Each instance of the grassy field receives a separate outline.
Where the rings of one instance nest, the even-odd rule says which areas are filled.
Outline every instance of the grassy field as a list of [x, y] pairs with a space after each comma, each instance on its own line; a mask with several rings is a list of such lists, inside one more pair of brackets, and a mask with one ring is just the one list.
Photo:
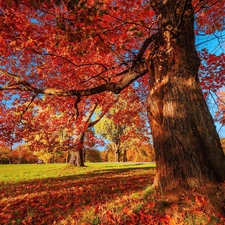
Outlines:
[[10, 164], [0, 165], [0, 182], [9, 183], [14, 183], [18, 182], [29, 181], [37, 179], [47, 179], [71, 176], [81, 176], [92, 172], [94, 173], [103, 171], [105, 172], [111, 169], [119, 169], [125, 170], [142, 168], [155, 168], [155, 163], [85, 163], [86, 167], [82, 167], [78, 168], [72, 167], [66, 164], [19, 164], [21, 165], [15, 164]]
[[155, 164], [103, 163], [86, 163], [87, 167], [79, 168], [72, 167], [64, 164], [0, 165], [0, 224], [35, 224], [39, 225], [44, 224], [56, 224], [95, 225], [99, 224], [104, 225], [112, 225], [159, 224], [169, 224], [173, 225], [178, 224], [190, 225], [211, 224], [224, 224], [225, 220], [221, 216], [207, 213], [207, 209], [206, 204], [196, 202], [195, 196], [191, 199], [187, 199], [182, 203], [169, 201], [166, 196], [154, 190], [151, 186], [155, 172]]

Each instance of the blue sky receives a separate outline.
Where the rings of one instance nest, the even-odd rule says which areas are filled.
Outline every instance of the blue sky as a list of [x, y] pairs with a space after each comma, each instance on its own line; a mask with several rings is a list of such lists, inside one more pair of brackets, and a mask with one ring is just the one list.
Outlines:
[[[204, 48], [208, 49], [209, 52], [216, 55], [220, 55], [220, 54], [225, 52], [225, 31], [221, 31], [223, 32], [216, 32], [215, 34], [209, 35], [199, 35], [201, 36], [196, 35], [196, 45], [197, 51], [199, 51]], [[220, 123], [216, 122], [215, 124], [220, 137], [221, 138], [225, 138], [225, 126], [222, 126]], [[211, 101], [209, 97], [209, 104], [213, 106], [210, 111], [213, 117], [216, 111], [217, 111], [217, 107], [212, 98], [211, 97]], [[224, 91], [225, 91], [225, 84], [224, 87], [220, 89]], [[215, 99], [218, 97], [214, 96]]]

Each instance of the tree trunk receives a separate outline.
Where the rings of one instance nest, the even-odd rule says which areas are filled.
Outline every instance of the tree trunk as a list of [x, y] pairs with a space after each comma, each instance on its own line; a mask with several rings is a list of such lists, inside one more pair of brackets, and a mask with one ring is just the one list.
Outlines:
[[13, 161], [12, 156], [12, 145], [11, 143], [10, 150], [9, 163], [10, 164], [12, 164]]
[[85, 166], [84, 163], [84, 152], [83, 148], [84, 142], [84, 136], [87, 129], [95, 124], [99, 121], [101, 117], [98, 118], [97, 121], [90, 123], [88, 123], [96, 108], [97, 108], [97, 103], [93, 104], [88, 113], [83, 118], [81, 123], [75, 127], [74, 133], [75, 137], [75, 139], [74, 143], [75, 147], [74, 151], [71, 152], [71, 157], [69, 163], [74, 165], [77, 166], [81, 166], [79, 167]]
[[83, 147], [83, 161], [85, 164], [86, 160], [86, 151]]
[[152, 6], [157, 15], [161, 32], [159, 34], [159, 39], [151, 45], [151, 53], [149, 56], [149, 61], [150, 93], [148, 99], [148, 115], [152, 132], [156, 157], [157, 170], [154, 185], [159, 186], [164, 190], [169, 189], [174, 189], [178, 187], [189, 188], [197, 187], [209, 183], [224, 181], [225, 177], [225, 157], [221, 147], [220, 140], [200, 88], [198, 76], [199, 59], [196, 52], [194, 40], [194, 21], [192, 5], [190, 0], [184, 1], [176, 0], [173, 5], [168, 1], [152, 1]]
[[69, 163], [69, 159], [70, 151], [68, 150], [66, 151], [65, 162], [68, 163]]
[[117, 144], [113, 142], [112, 145], [112, 147], [115, 153], [115, 162], [120, 162], [120, 156], [121, 152], [120, 148], [120, 144]]
[[123, 162], [127, 162], [127, 151], [125, 149], [123, 152]]
[[75, 167], [76, 163], [76, 156], [75, 151], [71, 151], [70, 154], [69, 164], [74, 165]]
[[70, 162], [69, 163], [74, 165], [75, 166], [81, 167], [85, 166], [83, 160], [83, 151], [82, 149], [77, 151], [72, 151], [71, 154]]
[[115, 162], [120, 162], [120, 156], [118, 151], [115, 151]]
[[80, 133], [80, 134], [77, 138], [75, 145], [74, 151], [71, 152], [71, 157], [69, 163], [70, 164], [74, 165], [75, 166], [81, 167], [85, 166], [84, 164], [84, 160], [83, 145], [84, 137], [84, 133]]
[[22, 162], [22, 158], [23, 157], [19, 156], [18, 155], [17, 164], [21, 164]]
[[70, 159], [69, 164], [80, 167], [86, 166], [84, 165], [83, 156], [83, 151], [81, 148], [80, 150], [74, 151], [71, 152], [71, 156]]

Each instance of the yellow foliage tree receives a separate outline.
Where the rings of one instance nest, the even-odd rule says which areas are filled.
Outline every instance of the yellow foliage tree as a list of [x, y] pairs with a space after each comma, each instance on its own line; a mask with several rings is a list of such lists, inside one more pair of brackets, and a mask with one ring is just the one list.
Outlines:
[[[122, 97], [118, 99], [116, 103], [102, 119], [99, 123], [94, 126], [95, 132], [101, 136], [109, 142], [107, 152], [106, 154], [102, 153], [103, 160], [108, 160], [117, 162], [122, 161], [127, 161], [127, 153], [126, 155], [127, 150], [131, 148], [131, 146], [137, 143], [145, 142], [148, 138], [147, 131], [148, 130], [146, 122], [141, 116], [141, 112], [144, 110], [137, 96], [133, 96], [129, 100]], [[129, 113], [127, 113], [127, 109], [130, 109]], [[114, 154], [114, 157], [111, 155]]]

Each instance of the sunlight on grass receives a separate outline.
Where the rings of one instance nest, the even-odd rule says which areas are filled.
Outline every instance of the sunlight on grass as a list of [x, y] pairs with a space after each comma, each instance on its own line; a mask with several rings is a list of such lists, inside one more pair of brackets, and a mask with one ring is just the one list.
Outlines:
[[15, 183], [14, 182], [26, 181], [39, 178], [37, 179], [52, 177], [56, 177], [60, 175], [60, 172], [64, 170], [65, 166], [65, 164], [38, 164], [40, 165], [34, 164], [11, 164], [9, 165], [0, 165], [0, 182], [5, 182], [3, 183], [11, 182]]
[[201, 224], [216, 225], [225, 223], [225, 219], [218, 214], [207, 214], [208, 207], [204, 201], [196, 204], [195, 200], [196, 194], [195, 192], [188, 196], [184, 196], [184, 200], [180, 202], [172, 202], [167, 200], [165, 195], [160, 195], [160, 191], [156, 191], [152, 186], [155, 170], [155, 164], [113, 163], [87, 163], [85, 167], [80, 168], [71, 166], [64, 164], [0, 165], [0, 223], [5, 224], [32, 224], [83, 225], [123, 225], [128, 224], [133, 225], [137, 224], [144, 225], [167, 224], [171, 225], [178, 224], [182, 225]]
[[119, 169], [142, 168], [155, 168], [155, 163], [150, 164], [146, 164], [112, 163], [86, 163], [86, 167], [74, 167], [67, 164], [20, 164], [0, 165], [0, 182], [9, 183], [7, 182], [13, 183], [23, 181], [27, 181], [35, 179], [52, 178], [56, 178], [66, 176], [73, 176], [85, 174], [92, 172], [104, 171], [105, 172], [110, 171], [110, 169]]
[[[42, 224], [43, 220], [49, 223], [64, 224], [68, 220], [68, 224], [80, 224], [76, 221], [86, 221], [87, 224], [100, 224], [101, 219], [110, 217], [110, 213], [116, 217], [122, 214], [126, 204], [126, 198], [152, 182], [151, 178], [154, 174], [154, 165], [150, 164], [137, 164], [121, 163], [117, 164], [111, 163], [87, 163], [87, 166], [82, 168], [74, 167], [63, 164], [4, 165], [0, 166], [0, 180], [2, 185], [0, 187], [0, 219], [6, 224], [10, 223], [19, 224]], [[105, 215], [104, 206], [107, 202], [109, 209]], [[111, 199], [117, 199], [118, 204], [115, 208], [115, 203]], [[124, 201], [120, 205], [120, 199]], [[99, 215], [96, 214], [99, 211]]]

